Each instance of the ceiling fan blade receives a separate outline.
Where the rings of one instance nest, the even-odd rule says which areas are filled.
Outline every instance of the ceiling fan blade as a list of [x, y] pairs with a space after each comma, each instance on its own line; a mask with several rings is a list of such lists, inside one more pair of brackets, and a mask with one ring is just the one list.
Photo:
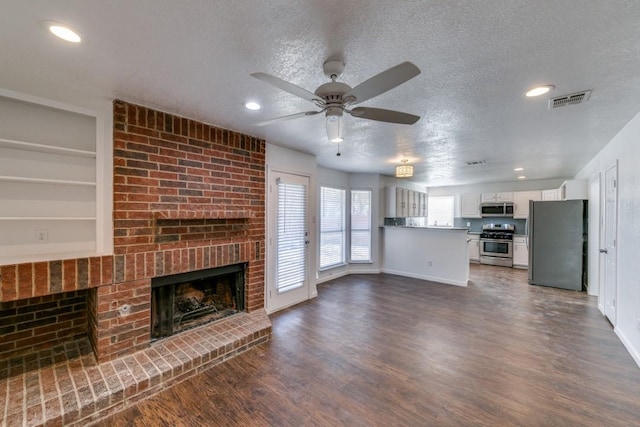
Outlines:
[[315, 115], [320, 113], [323, 111], [306, 111], [308, 112], [303, 112], [275, 118], [254, 124], [256, 126], [263, 126], [278, 122], [283, 121], [299, 118], [301, 117]]
[[299, 97], [312, 102], [319, 102], [324, 103], [324, 100], [316, 95], [300, 87], [276, 77], [266, 73], [258, 72], [256, 73], [252, 73], [251, 76], [257, 79], [265, 82], [282, 90]]
[[398, 111], [375, 108], [361, 107], [356, 107], [348, 112], [354, 117], [385, 122], [403, 124], [413, 124], [419, 120], [421, 116], [418, 116]]
[[343, 100], [350, 96], [356, 99], [350, 104], [357, 104], [379, 95], [394, 88], [416, 76], [421, 72], [419, 68], [410, 62], [404, 62], [372, 77], [358, 85], [348, 92], [343, 95]]

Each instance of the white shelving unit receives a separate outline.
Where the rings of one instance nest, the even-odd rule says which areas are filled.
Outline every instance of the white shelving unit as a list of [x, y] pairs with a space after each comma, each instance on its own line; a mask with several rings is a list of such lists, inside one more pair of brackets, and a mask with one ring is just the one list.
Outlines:
[[0, 265], [92, 256], [100, 253], [101, 231], [105, 221], [100, 196], [104, 183], [100, 173], [103, 168], [104, 157], [100, 149], [100, 120], [98, 116], [46, 102], [35, 102], [31, 99], [8, 96], [0, 91]]

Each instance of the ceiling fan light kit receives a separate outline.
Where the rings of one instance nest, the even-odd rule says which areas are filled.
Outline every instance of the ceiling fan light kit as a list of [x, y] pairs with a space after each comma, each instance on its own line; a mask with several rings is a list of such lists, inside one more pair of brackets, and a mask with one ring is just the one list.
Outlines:
[[412, 124], [420, 120], [419, 116], [392, 110], [365, 107], [349, 108], [353, 105], [358, 104], [392, 89], [420, 74], [420, 70], [413, 64], [409, 62], [404, 62], [374, 76], [353, 88], [346, 84], [335, 80], [343, 73], [344, 63], [339, 60], [328, 60], [323, 65], [324, 74], [332, 80], [320, 86], [312, 93], [291, 83], [266, 73], [252, 73], [251, 76], [296, 96], [312, 102], [322, 110], [302, 112], [265, 121], [255, 124], [260, 126], [267, 125], [277, 122], [321, 113], [325, 113], [327, 134], [328, 139], [333, 142], [341, 142], [343, 138], [343, 116], [345, 112], [357, 118], [400, 124]]
[[328, 139], [332, 142], [343, 142], [343, 124], [342, 111], [339, 111], [339, 114], [330, 114], [327, 111], [326, 120], [326, 127]]
[[415, 166], [407, 164], [408, 160], [407, 159], [403, 159], [402, 161], [401, 159], [402, 165], [400, 165], [396, 166], [395, 172], [395, 176], [398, 178], [406, 178], [413, 177], [414, 171], [414, 167]]

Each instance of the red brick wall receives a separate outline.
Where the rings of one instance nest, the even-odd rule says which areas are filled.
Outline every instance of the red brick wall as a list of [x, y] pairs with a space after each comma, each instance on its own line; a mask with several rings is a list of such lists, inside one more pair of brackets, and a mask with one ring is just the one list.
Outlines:
[[87, 334], [86, 301], [86, 291], [71, 292], [0, 303], [0, 360], [21, 356], [36, 351], [47, 349], [64, 342], [78, 338]]
[[248, 263], [245, 286], [245, 304], [248, 311], [260, 310], [264, 304], [265, 239], [265, 145], [263, 140], [129, 103], [114, 100], [114, 256], [109, 256], [4, 266], [0, 267], [0, 301], [10, 301], [80, 289], [90, 289], [88, 310], [89, 338], [100, 361], [110, 359], [148, 346], [150, 337], [150, 281], [153, 277], [243, 262]]

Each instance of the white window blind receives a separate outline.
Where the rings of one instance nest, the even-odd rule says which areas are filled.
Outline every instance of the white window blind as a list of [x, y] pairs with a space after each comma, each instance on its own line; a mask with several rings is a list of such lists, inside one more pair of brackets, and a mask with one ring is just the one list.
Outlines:
[[277, 185], [278, 196], [277, 213], [277, 286], [278, 292], [286, 292], [303, 286], [305, 278], [305, 257], [307, 233], [306, 226], [307, 222], [306, 217], [306, 186], [279, 181]]
[[351, 261], [358, 261], [363, 262], [371, 260], [371, 202], [372, 192], [369, 190], [351, 190], [351, 244], [350, 253]]
[[454, 196], [441, 196], [439, 197], [428, 197], [428, 225], [432, 226], [453, 227], [454, 215]]
[[321, 212], [320, 225], [320, 268], [325, 268], [345, 263], [345, 208], [346, 190], [327, 187], [321, 187], [321, 193], [320, 208]]

